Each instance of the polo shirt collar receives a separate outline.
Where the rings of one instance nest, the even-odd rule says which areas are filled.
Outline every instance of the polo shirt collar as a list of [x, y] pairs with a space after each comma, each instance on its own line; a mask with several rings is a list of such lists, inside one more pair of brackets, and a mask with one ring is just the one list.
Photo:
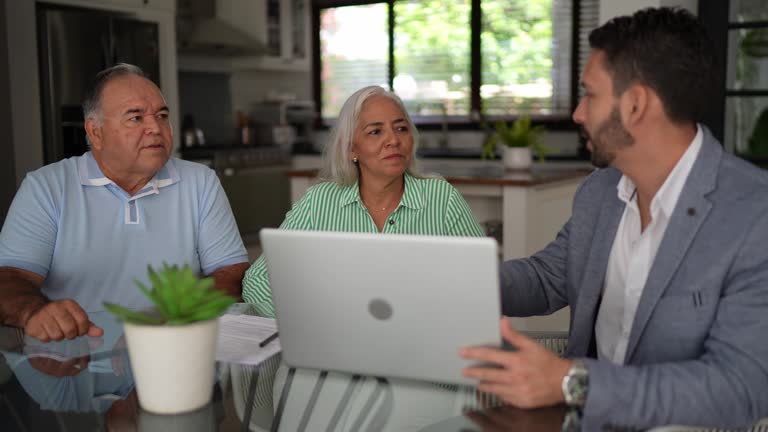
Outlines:
[[[114, 182], [103, 174], [91, 151], [89, 151], [78, 159], [78, 174], [82, 185], [87, 186], [103, 186], [112, 185], [117, 186]], [[159, 189], [176, 183], [180, 180], [178, 172], [172, 157], [167, 162], [144, 187], [129, 199], [135, 199], [152, 194], [159, 194]]]
[[[404, 192], [399, 205], [413, 209], [419, 209], [424, 208], [425, 204], [422, 192], [416, 179], [406, 172], [404, 175]], [[359, 183], [355, 182], [353, 185], [347, 186], [339, 201], [340, 208], [353, 203], [358, 203], [362, 206], [363, 205], [359, 189]]]

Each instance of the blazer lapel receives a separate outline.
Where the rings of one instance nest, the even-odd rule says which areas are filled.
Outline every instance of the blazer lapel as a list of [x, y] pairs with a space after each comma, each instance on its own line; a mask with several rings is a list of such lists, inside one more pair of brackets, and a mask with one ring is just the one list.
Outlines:
[[[609, 188], [603, 201], [601, 209], [595, 225], [595, 232], [583, 276], [579, 286], [576, 304], [571, 309], [573, 315], [570, 338], [574, 346], [571, 355], [578, 357], [587, 357], [590, 343], [593, 338], [597, 304], [602, 292], [608, 260], [614, 239], [626, 204], [619, 199], [615, 188]], [[620, 177], [620, 173], [617, 172], [618, 176], [614, 186]]]
[[656, 305], [686, 254], [696, 234], [711, 208], [712, 204], [705, 196], [715, 188], [717, 171], [723, 150], [719, 142], [714, 138], [706, 127], [700, 124], [704, 137], [700, 152], [689, 174], [661, 242], [641, 295], [629, 339], [624, 364], [628, 364], [637, 347], [640, 338]]

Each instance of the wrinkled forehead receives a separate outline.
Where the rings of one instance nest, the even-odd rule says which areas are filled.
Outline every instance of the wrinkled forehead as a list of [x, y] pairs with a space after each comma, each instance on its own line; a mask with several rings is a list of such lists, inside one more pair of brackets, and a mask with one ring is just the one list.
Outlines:
[[158, 87], [151, 81], [142, 77], [131, 75], [129, 76], [117, 77], [106, 84], [102, 91], [100, 99], [100, 106], [103, 113], [108, 114], [118, 114], [130, 110], [139, 110], [153, 112], [158, 110], [166, 106], [166, 102]]

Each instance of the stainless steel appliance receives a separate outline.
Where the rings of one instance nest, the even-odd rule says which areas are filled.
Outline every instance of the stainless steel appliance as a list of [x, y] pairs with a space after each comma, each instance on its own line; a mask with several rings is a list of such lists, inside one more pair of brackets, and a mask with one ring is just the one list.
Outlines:
[[[294, 153], [313, 153], [317, 152], [315, 145], [314, 126], [316, 115], [314, 102], [297, 100], [296, 101], [264, 102], [252, 105], [251, 116], [256, 136], [256, 142], [266, 145], [283, 147]], [[291, 137], [290, 142], [281, 142], [287, 135]], [[290, 127], [293, 132], [289, 134], [285, 133], [286, 127]]]
[[40, 65], [44, 150], [45, 164], [65, 158], [79, 155], [87, 151], [81, 105], [86, 90], [97, 73], [105, 68], [121, 62], [134, 64], [142, 68], [149, 78], [159, 85], [160, 69], [158, 27], [157, 23], [141, 21], [130, 15], [38, 3], [37, 14], [38, 49]]

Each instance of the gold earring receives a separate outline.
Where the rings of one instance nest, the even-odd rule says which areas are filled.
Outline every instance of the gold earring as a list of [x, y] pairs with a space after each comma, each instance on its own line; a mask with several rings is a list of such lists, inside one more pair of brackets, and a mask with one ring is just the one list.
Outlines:
[[358, 162], [358, 158], [357, 157], [353, 157], [352, 162], [355, 164], [359, 163]]

